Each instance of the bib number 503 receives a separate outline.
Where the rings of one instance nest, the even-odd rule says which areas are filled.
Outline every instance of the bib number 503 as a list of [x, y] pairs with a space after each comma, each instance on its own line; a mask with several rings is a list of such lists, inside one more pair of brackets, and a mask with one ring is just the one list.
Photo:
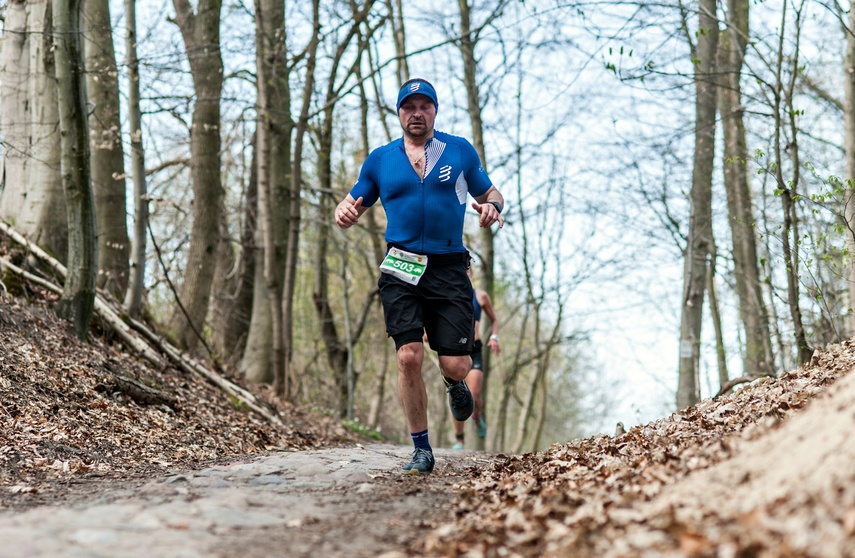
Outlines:
[[416, 268], [416, 267], [413, 263], [397, 260], [391, 264], [395, 267], [399, 269], [408, 273], [412, 273]]
[[389, 274], [413, 285], [417, 284], [425, 272], [427, 264], [427, 257], [423, 255], [415, 254], [392, 247], [387, 254], [380, 266], [381, 272]]

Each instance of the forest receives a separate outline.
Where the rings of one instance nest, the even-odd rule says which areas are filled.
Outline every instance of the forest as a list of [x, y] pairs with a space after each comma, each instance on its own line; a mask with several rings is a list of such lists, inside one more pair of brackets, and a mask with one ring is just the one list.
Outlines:
[[[67, 269], [57, 309], [85, 339], [100, 295], [121, 310], [119, 320], [142, 322], [178, 348], [281, 399], [345, 419], [353, 427], [398, 442], [408, 436], [397, 399], [394, 345], [386, 336], [376, 282], [385, 247], [383, 211], [371, 211], [357, 227], [343, 232], [333, 224], [333, 207], [350, 189], [368, 152], [400, 136], [394, 99], [402, 82], [419, 76], [433, 83], [439, 96], [438, 129], [469, 138], [506, 203], [504, 228], [478, 229], [476, 217], [466, 217], [465, 242], [475, 259], [474, 284], [491, 294], [500, 327], [501, 354], [485, 353], [485, 399], [488, 433], [478, 449], [519, 453], [668, 414], [763, 376], [776, 376], [809, 361], [816, 348], [848, 338], [855, 328], [851, 253], [855, 243], [852, 184], [855, 168], [855, 12], [835, 0], [617, 1], [539, 1], [267, 0], [8, 0], [1, 2], [3, 33], [0, 43], [0, 217], [4, 231], [26, 239]], [[451, 422], [435, 357], [423, 371], [430, 393], [430, 428], [439, 445], [452, 445]], [[14, 288], [9, 274], [51, 275], [43, 261], [21, 251], [2, 261], [4, 288]]]

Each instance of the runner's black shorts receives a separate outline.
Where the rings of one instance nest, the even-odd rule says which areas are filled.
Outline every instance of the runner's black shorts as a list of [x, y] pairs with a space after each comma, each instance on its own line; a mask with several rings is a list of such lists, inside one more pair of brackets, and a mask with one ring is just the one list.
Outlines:
[[483, 356], [482, 352], [483, 346], [481, 339], [478, 339], [473, 342], [472, 352], [470, 356], [472, 360], [471, 369], [483, 370]]
[[423, 334], [427, 333], [429, 346], [440, 355], [455, 356], [469, 355], [472, 351], [474, 328], [473, 288], [467, 275], [469, 252], [451, 254], [429, 255], [427, 269], [417, 285], [412, 285], [386, 273], [381, 273], [378, 283], [385, 318], [387, 334], [394, 339], [397, 349], [408, 343], [423, 341]]

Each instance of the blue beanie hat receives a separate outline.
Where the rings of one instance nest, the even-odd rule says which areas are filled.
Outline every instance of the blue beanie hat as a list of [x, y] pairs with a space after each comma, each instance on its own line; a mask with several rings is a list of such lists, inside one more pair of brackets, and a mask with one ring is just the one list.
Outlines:
[[417, 94], [424, 95], [432, 100], [437, 110], [438, 110], [438, 102], [436, 93], [434, 87], [426, 80], [420, 78], [417, 78], [406, 81], [399, 92], [396, 107], [398, 112], [402, 103], [409, 96]]

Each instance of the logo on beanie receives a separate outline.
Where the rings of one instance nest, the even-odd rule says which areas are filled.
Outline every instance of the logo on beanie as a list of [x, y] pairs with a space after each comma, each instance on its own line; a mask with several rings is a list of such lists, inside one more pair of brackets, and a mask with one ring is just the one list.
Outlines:
[[426, 96], [431, 100], [437, 109], [439, 106], [434, 88], [431, 84], [422, 80], [417, 79], [404, 84], [399, 91], [396, 107], [399, 111], [405, 99], [412, 95], [417, 94]]

